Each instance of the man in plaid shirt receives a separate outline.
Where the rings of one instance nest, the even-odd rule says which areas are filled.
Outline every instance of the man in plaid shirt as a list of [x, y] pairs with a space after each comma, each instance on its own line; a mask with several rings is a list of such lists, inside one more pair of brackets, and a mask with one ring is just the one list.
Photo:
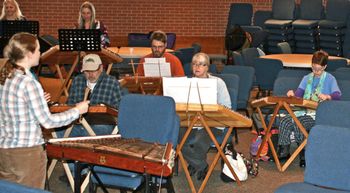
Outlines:
[[[68, 104], [73, 105], [80, 102], [84, 100], [85, 90], [87, 87], [91, 89], [88, 99], [90, 101], [90, 105], [104, 104], [117, 109], [119, 105], [121, 98], [121, 93], [119, 84], [118, 80], [114, 77], [106, 74], [103, 68], [102, 62], [99, 56], [95, 54], [89, 54], [84, 57], [83, 62], [82, 71], [83, 73], [75, 77], [69, 92]], [[116, 125], [92, 125], [92, 128], [97, 135], [104, 135], [111, 134], [115, 126]], [[87, 136], [88, 134], [86, 130], [80, 125], [76, 125], [72, 131], [71, 136]], [[60, 134], [58, 133], [59, 136], [63, 136], [63, 132]]]

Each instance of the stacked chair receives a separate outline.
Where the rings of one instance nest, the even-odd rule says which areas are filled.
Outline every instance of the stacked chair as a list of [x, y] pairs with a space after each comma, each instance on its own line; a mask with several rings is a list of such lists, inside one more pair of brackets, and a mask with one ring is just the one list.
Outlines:
[[319, 22], [320, 38], [320, 48], [327, 52], [331, 55], [342, 56], [343, 52], [342, 50], [343, 46], [343, 42], [345, 38], [347, 20], [350, 8], [350, 2], [347, 0], [328, 0], [326, 7], [326, 19]]
[[265, 21], [265, 27], [266, 29], [269, 33], [268, 39], [267, 46], [268, 47], [266, 51], [269, 53], [278, 53], [277, 43], [282, 42], [288, 42], [291, 46], [292, 47], [294, 46], [293, 35], [292, 23], [295, 18], [295, 11], [296, 7], [295, 0], [274, 0], [272, 4], [272, 18]]
[[318, 26], [319, 20], [321, 20], [323, 16], [324, 10], [322, 0], [302, 0], [300, 3], [299, 14], [298, 19], [293, 22], [292, 24], [294, 32], [295, 46], [294, 53], [312, 53], [318, 50], [318, 41], [319, 35]]
[[248, 3], [232, 3], [230, 7], [227, 25], [226, 32], [230, 29], [236, 25], [238, 25], [242, 27], [243, 28], [249, 26], [251, 26], [253, 13], [253, 8], [252, 4]]

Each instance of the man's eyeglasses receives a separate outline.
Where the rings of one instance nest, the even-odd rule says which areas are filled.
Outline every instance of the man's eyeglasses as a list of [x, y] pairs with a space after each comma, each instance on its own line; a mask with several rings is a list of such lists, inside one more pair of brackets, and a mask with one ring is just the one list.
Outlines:
[[151, 48], [156, 50], [160, 49], [164, 49], [165, 48], [164, 44], [163, 46], [151, 46]]
[[192, 66], [199, 67], [204, 67], [209, 65], [202, 63], [201, 63], [192, 63]]

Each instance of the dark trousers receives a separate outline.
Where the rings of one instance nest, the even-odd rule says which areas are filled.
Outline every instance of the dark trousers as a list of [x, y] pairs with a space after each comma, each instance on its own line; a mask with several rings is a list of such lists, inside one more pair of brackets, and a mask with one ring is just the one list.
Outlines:
[[[207, 160], [207, 153], [210, 147], [212, 141], [209, 136], [205, 128], [201, 129], [193, 129], [190, 134], [187, 140], [182, 149], [182, 152], [184, 157], [187, 162], [197, 170], [204, 170], [207, 166], [208, 164], [206, 160]], [[220, 136], [224, 135], [224, 134], [223, 130], [214, 128], [211, 128], [214, 135], [217, 139]], [[180, 128], [179, 137], [179, 142], [180, 142], [184, 135], [186, 131], [186, 129], [184, 128]]]

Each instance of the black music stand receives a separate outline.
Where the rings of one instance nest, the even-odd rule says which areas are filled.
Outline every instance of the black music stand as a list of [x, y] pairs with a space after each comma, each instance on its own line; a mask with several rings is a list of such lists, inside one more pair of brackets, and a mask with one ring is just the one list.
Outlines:
[[0, 25], [1, 25], [0, 30], [0, 54], [2, 57], [3, 49], [7, 44], [10, 38], [15, 34], [21, 32], [26, 32], [39, 36], [39, 21], [2, 21]]
[[101, 51], [101, 31], [98, 29], [59, 29], [58, 31], [59, 37], [59, 41], [60, 51]]

